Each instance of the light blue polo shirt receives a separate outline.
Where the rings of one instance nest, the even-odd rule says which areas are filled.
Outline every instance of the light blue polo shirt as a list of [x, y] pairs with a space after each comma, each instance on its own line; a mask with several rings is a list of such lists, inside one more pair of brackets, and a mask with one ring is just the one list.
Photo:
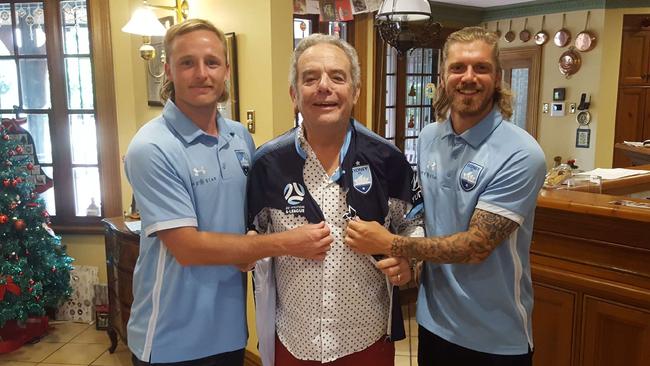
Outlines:
[[236, 267], [227, 265], [181, 266], [155, 234], [160, 230], [191, 226], [203, 231], [241, 234], [245, 232], [245, 211], [246, 177], [254, 150], [254, 144], [250, 135], [240, 123], [218, 117], [218, 137], [207, 135], [185, 116], [172, 102], [168, 100], [161, 115], [145, 124], [136, 134], [129, 146], [125, 161], [126, 174], [133, 189], [142, 220], [140, 251], [133, 277], [133, 303], [128, 324], [128, 344], [132, 352], [141, 360], [154, 363], [187, 361], [244, 348], [247, 341], [245, 276]]
[[496, 108], [476, 126], [459, 135], [454, 132], [450, 121], [430, 124], [420, 132], [418, 147], [418, 170], [423, 193], [427, 236], [444, 236], [467, 230], [473, 211], [477, 208], [505, 217], [519, 224], [519, 228], [503, 242], [481, 264], [435, 264], [426, 262], [417, 302], [417, 321], [426, 329], [452, 343], [477, 351], [495, 354], [511, 355], [528, 353], [528, 347], [533, 348], [531, 320], [533, 301], [529, 254], [537, 195], [543, 183], [545, 172], [544, 154], [537, 142], [525, 131], [504, 120]]

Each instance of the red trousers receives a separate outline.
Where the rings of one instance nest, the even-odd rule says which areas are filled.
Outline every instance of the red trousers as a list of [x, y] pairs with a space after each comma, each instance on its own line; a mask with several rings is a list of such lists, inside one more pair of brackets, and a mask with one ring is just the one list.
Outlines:
[[395, 350], [394, 343], [387, 341], [384, 336], [379, 340], [364, 350], [348, 355], [331, 362], [325, 363], [318, 361], [299, 360], [292, 355], [281, 342], [276, 334], [275, 349], [275, 366], [314, 366], [318, 365], [339, 366], [358, 366], [362, 365], [385, 366], [394, 366]]

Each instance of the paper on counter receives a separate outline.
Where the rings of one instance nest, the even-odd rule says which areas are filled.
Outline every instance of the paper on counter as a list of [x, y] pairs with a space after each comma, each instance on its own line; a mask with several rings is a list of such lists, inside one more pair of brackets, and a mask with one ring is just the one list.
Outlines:
[[125, 221], [125, 224], [128, 230], [136, 234], [139, 234], [141, 230], [141, 221]]
[[646, 170], [640, 170], [619, 168], [607, 169], [602, 168], [598, 168], [594, 170], [583, 172], [576, 175], [589, 175], [587, 176], [595, 175], [599, 176], [603, 179], [617, 179], [625, 177], [637, 175], [650, 173], [650, 171]]
[[624, 141], [624, 144], [635, 147], [643, 147], [643, 142]]

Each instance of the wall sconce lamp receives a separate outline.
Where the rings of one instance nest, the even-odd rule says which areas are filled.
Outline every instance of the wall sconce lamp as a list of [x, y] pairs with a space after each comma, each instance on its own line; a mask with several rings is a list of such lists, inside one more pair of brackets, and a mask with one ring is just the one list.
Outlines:
[[[142, 59], [149, 61], [155, 57], [155, 49], [151, 44], [151, 36], [164, 36], [166, 32], [165, 27], [160, 22], [154, 13], [151, 8], [165, 9], [175, 11], [177, 20], [180, 23], [188, 18], [189, 6], [187, 0], [175, 0], [176, 6], [150, 5], [144, 0], [143, 7], [136, 9], [128, 23], [122, 29], [123, 32], [132, 34], [141, 35], [143, 38], [143, 43], [139, 50]], [[165, 59], [164, 50], [160, 60], [164, 63]]]
[[384, 0], [381, 5], [375, 19], [377, 28], [382, 39], [397, 50], [399, 56], [403, 56], [410, 49], [422, 47], [429, 43], [434, 38], [438, 35], [442, 27], [440, 23], [434, 22], [431, 18], [431, 9], [428, 0]]

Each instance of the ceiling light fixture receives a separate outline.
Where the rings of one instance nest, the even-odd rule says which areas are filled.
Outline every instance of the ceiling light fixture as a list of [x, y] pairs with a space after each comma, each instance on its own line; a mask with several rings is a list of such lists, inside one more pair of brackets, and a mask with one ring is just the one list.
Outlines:
[[438, 35], [442, 27], [440, 23], [433, 21], [431, 17], [431, 10], [429, 2], [425, 0], [384, 0], [380, 7], [375, 19], [378, 30], [382, 39], [391, 46], [395, 48], [400, 56], [404, 55], [407, 51], [416, 48], [420, 48], [425, 46]]

